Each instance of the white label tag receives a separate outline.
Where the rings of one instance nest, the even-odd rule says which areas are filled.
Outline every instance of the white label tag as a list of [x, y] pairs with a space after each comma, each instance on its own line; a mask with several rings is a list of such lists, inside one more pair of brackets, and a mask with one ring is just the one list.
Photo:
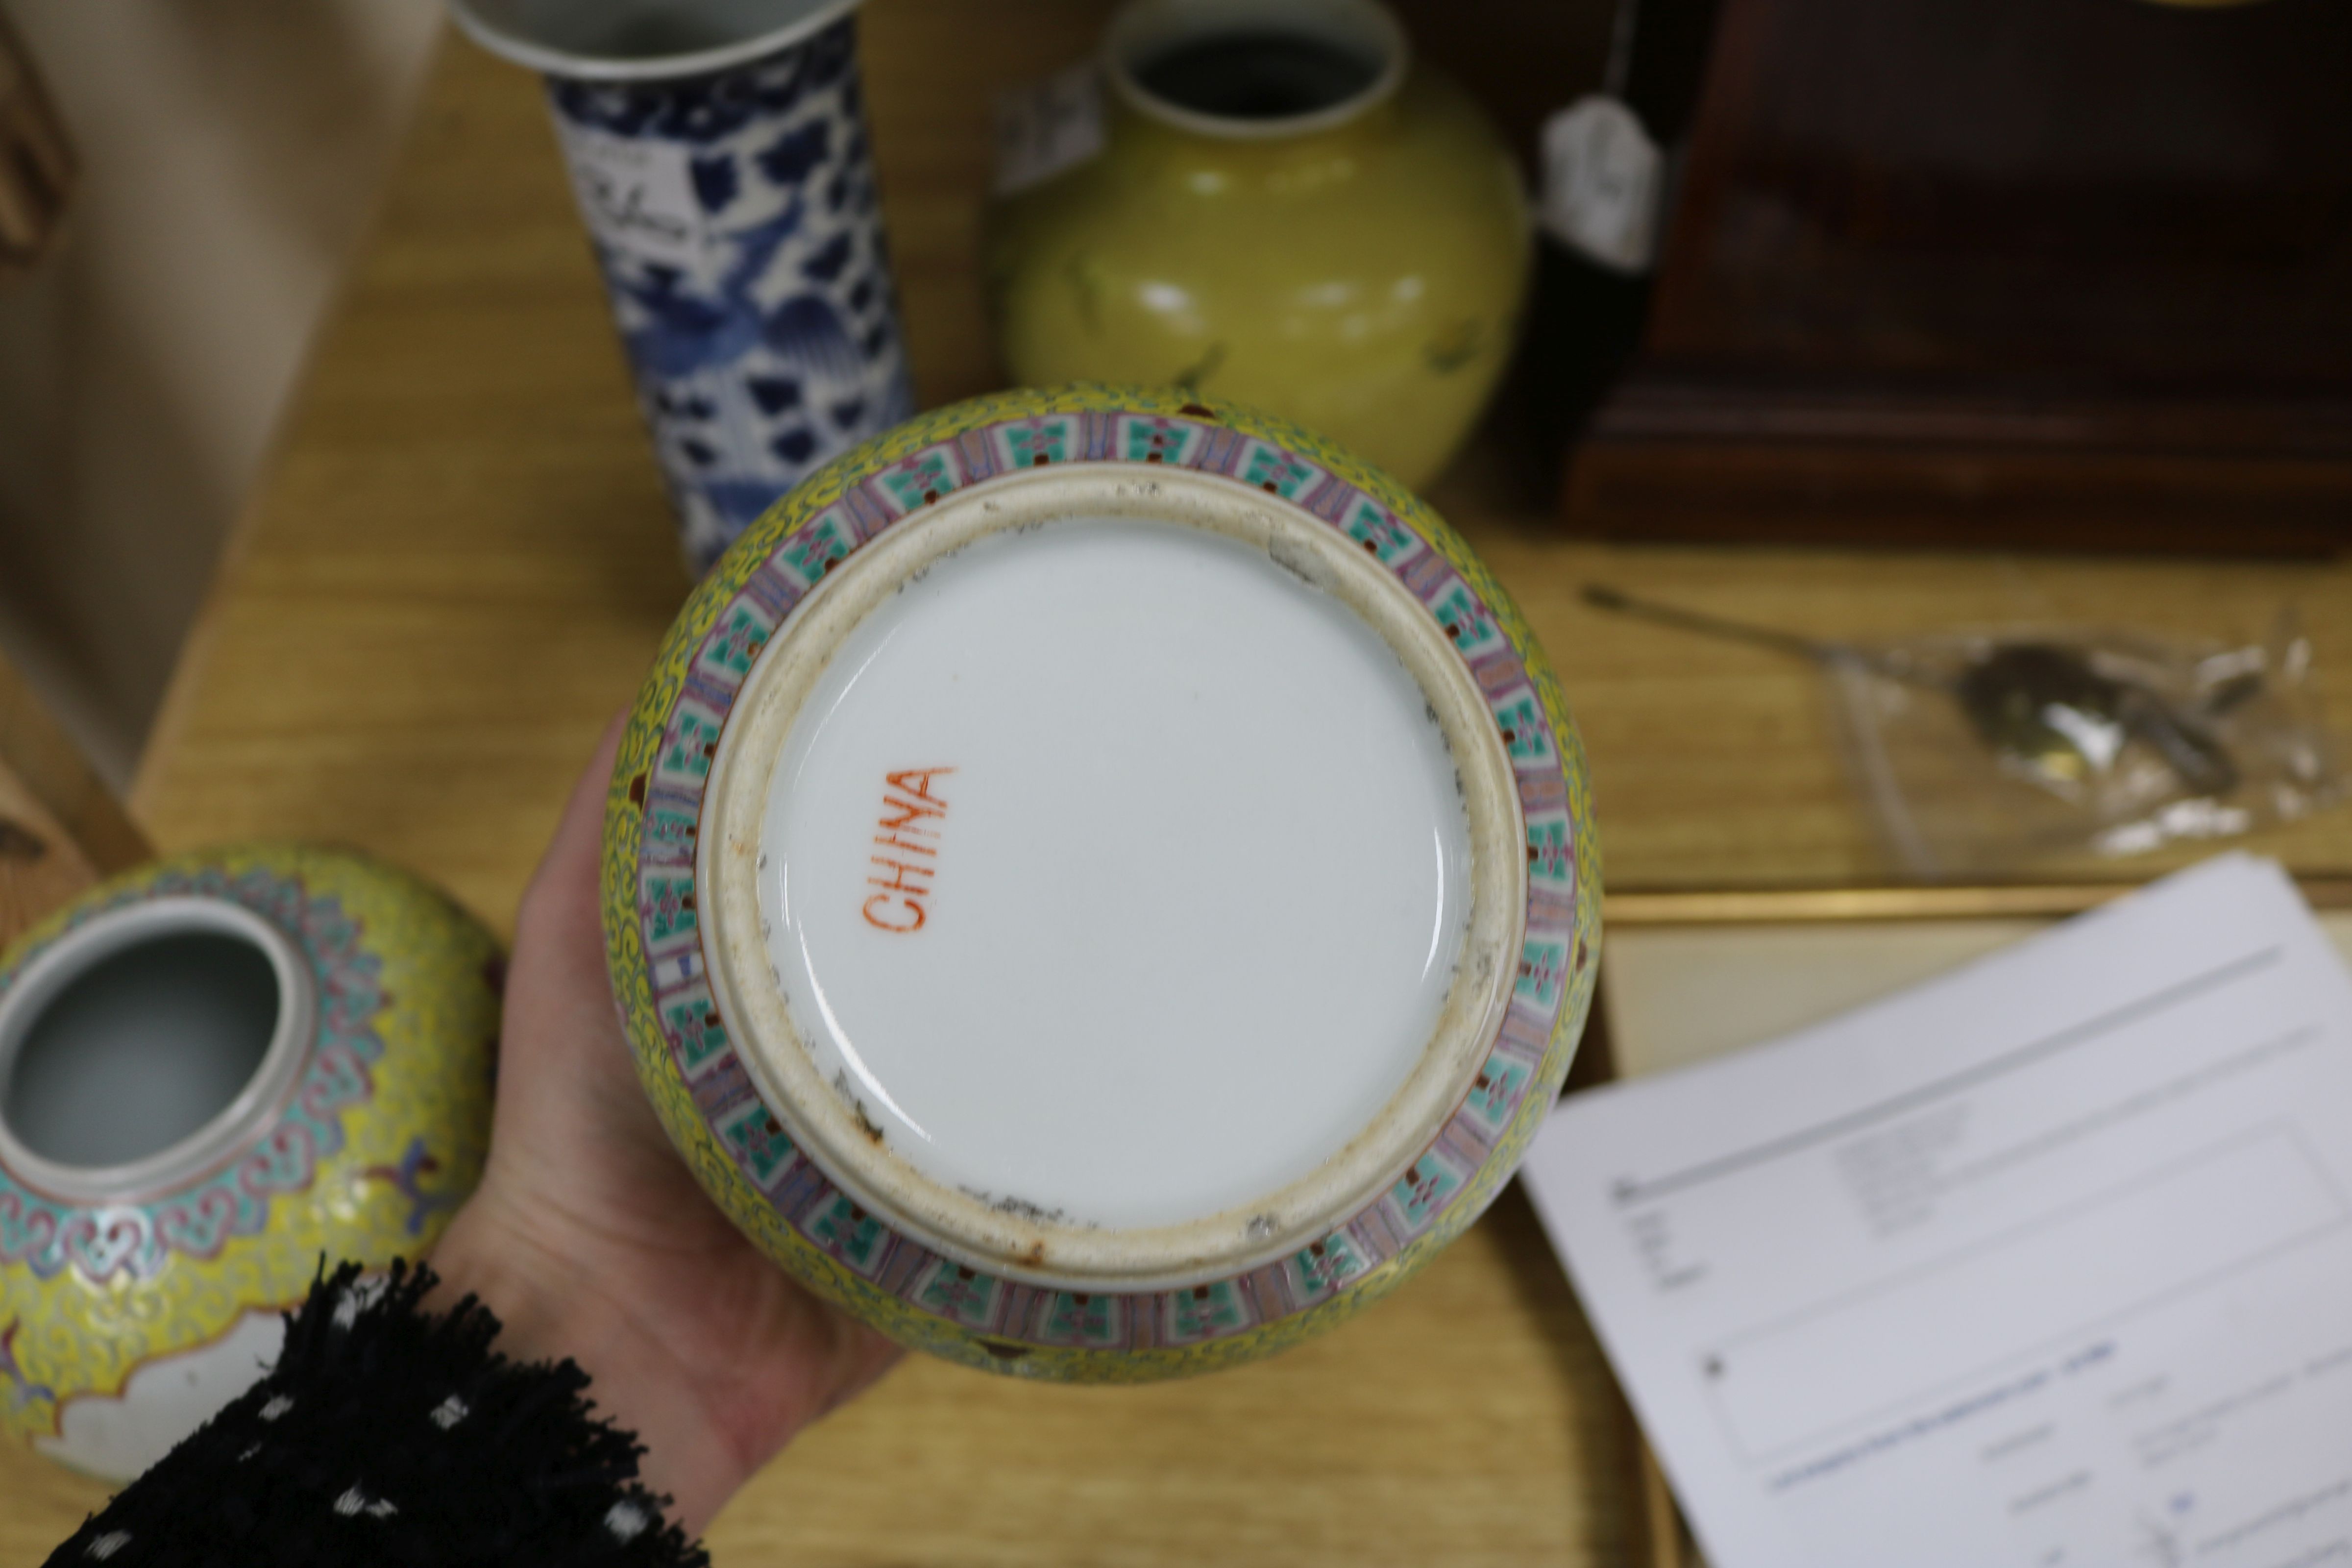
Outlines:
[[693, 188], [688, 148], [673, 142], [628, 139], [558, 122], [578, 203], [593, 237], [609, 249], [634, 260], [677, 267], [697, 281], [709, 282], [705, 274], [710, 263], [700, 205]]
[[1103, 112], [1099, 83], [1093, 65], [1089, 62], [1000, 94], [995, 106], [996, 151], [994, 189], [999, 195], [1010, 195], [1042, 183], [1099, 154], [1104, 145]]
[[1550, 118], [1545, 125], [1542, 143], [1544, 173], [1541, 222], [1555, 237], [1601, 265], [1630, 273], [1645, 272], [1653, 264], [1663, 183], [1664, 155], [1631, 110], [1612, 98], [1587, 95]]

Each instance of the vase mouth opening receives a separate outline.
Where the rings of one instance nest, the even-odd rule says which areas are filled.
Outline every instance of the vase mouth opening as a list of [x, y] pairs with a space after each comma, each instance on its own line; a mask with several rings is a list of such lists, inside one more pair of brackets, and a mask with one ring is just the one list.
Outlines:
[[89, 1203], [137, 1201], [167, 1191], [233, 1160], [262, 1135], [295, 1087], [317, 1016], [316, 984], [303, 954], [278, 926], [237, 903], [189, 896], [155, 899], [110, 909], [67, 931], [29, 962], [0, 997], [0, 1161], [10, 1175], [58, 1200]]
[[512, 62], [558, 79], [605, 82], [658, 82], [697, 77], [750, 65], [805, 41], [856, 9], [860, 0], [451, 0], [450, 10], [463, 30], [483, 47]]
[[1101, 67], [1118, 94], [1137, 111], [1179, 130], [1233, 141], [1272, 141], [1332, 129], [1356, 119], [1396, 93], [1410, 65], [1409, 37], [1394, 13], [1377, 0], [1131, 0], [1114, 16], [1105, 37]]

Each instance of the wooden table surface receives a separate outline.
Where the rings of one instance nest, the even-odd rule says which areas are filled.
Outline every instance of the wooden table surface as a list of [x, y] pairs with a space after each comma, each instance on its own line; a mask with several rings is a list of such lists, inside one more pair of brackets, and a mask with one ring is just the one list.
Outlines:
[[[249, 836], [352, 843], [434, 877], [503, 931], [564, 792], [608, 715], [631, 696], [683, 594], [667, 510], [534, 81], [455, 38], [445, 41], [413, 141], [290, 418], [278, 459], [223, 568], [140, 776], [133, 811], [163, 850]], [[1188, 1384], [1112, 1391], [1033, 1386], [919, 1359], [803, 1439], [723, 1513], [709, 1538], [720, 1564], [1626, 1563], [1641, 1542], [1633, 1439], [1597, 1344], [1516, 1191], [1422, 1278], [1343, 1331], [1270, 1363]], [[2352, 713], [2352, 569], [2342, 565], [1610, 548], [1562, 540], [1489, 449], [1475, 451], [1432, 495], [1517, 595], [1559, 667], [1592, 756], [1610, 883], [1618, 888], [1832, 881], [1886, 874], [1838, 770], [1817, 678], [1790, 660], [1598, 616], [1574, 596], [1586, 579], [1830, 635], [1887, 634], [1964, 623], [2063, 616], [2229, 637], [2258, 633], [2292, 599], [2313, 634], [2323, 697]], [[1020, 26], [972, 0], [875, 0], [864, 17], [869, 100], [919, 394], [929, 405], [993, 386], [975, 266], [992, 92], [1079, 58], [1102, 19], [1098, 0], [1024, 5]], [[0, 1568], [37, 1562], [104, 1492], [14, 1452], [0, 1459]], [[2252, 839], [2301, 870], [2352, 872], [2352, 810]], [[2055, 865], [2053, 871], [2145, 874], [2194, 853], [2114, 866]]]

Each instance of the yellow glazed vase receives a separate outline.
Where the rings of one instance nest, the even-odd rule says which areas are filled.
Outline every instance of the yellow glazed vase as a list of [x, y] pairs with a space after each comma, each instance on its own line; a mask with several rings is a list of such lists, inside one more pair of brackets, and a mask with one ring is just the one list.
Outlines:
[[436, 891], [405, 874], [342, 851], [255, 845], [183, 856], [119, 877], [42, 921], [0, 957], [0, 1429], [69, 1467], [112, 1480], [133, 1477], [253, 1382], [278, 1352], [283, 1310], [302, 1300], [324, 1259], [378, 1268], [425, 1253], [479, 1176], [488, 1146], [501, 959], [491, 934]]
[[[992, 202], [985, 241], [988, 299], [1003, 366], [1016, 383], [1034, 386], [1091, 379], [1159, 384], [1256, 405], [1339, 441], [1415, 490], [1426, 487], [1462, 445], [1500, 377], [1511, 351], [1528, 274], [1528, 223], [1517, 172], [1487, 119], [1458, 87], [1429, 68], [1409, 64], [1403, 30], [1379, 5], [1268, 0], [1250, 6], [1139, 0], [1114, 18], [1102, 53], [1099, 153]], [[1261, 40], [1270, 34], [1322, 37], [1368, 68], [1362, 87], [1337, 102], [1289, 115], [1201, 111], [1160, 88], [1216, 108], [1283, 106], [1285, 100], [1219, 94], [1216, 56], [1188, 80], [1155, 72], [1153, 64], [1206, 34]], [[1316, 103], [1310, 83], [1288, 102]]]
[[[646, 1092], [670, 1136], [710, 1198], [775, 1262], [814, 1291], [903, 1343], [974, 1367], [1056, 1382], [1138, 1382], [1209, 1371], [1272, 1353], [1341, 1323], [1406, 1279], [1470, 1225], [1509, 1178], [1564, 1080], [1591, 997], [1600, 934], [1600, 867], [1585, 758], [1553, 670], [1507, 593], [1457, 534], [1401, 486], [1333, 445], [1283, 420], [1160, 389], [1078, 386], [985, 397], [931, 412], [833, 461], [751, 527], [697, 590], [665, 641], [628, 721], [610, 784], [602, 869], [609, 970]], [[1178, 493], [1218, 494], [1292, 541], [1278, 555], [1310, 578], [1325, 548], [1394, 590], [1386, 595], [1464, 680], [1465, 722], [1491, 745], [1505, 813], [1488, 865], [1506, 893], [1505, 933], [1475, 968], [1493, 1008], [1466, 1037], [1465, 1070], [1362, 1197], [1307, 1212], [1297, 1239], [1262, 1247], [1237, 1266], [1120, 1287], [1057, 1279], [1045, 1248], [1118, 1242], [1085, 1230], [1064, 1235], [1033, 1205], [989, 1208], [999, 1225], [940, 1235], [907, 1226], [862, 1105], [851, 1122], [845, 1079], [798, 1095], [777, 1065], [800, 1047], [763, 1019], [764, 917], [732, 896], [752, 871], [801, 875], [742, 834], [742, 758], [773, 753], [758, 739], [773, 677], [814, 660], [812, 629], [868, 591], [877, 562], [962, 527], [1050, 528], [1056, 510], [1174, 516]], [[1203, 1139], [1192, 1157], [1214, 1163], [1229, 1152]]]

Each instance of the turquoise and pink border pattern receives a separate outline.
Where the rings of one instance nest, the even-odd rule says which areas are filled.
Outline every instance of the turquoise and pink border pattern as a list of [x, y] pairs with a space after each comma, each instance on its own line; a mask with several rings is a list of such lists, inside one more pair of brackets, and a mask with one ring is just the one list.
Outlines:
[[273, 1200], [309, 1190], [321, 1161], [343, 1149], [343, 1116], [367, 1102], [373, 1093], [372, 1068], [384, 1048], [374, 1022], [383, 1003], [381, 957], [363, 946], [362, 924], [332, 895], [310, 896], [300, 879], [255, 868], [236, 875], [216, 865], [171, 868], [80, 907], [47, 940], [25, 944], [0, 971], [1, 992], [63, 932], [121, 907], [162, 898], [194, 897], [236, 904], [262, 916], [294, 941], [310, 969], [319, 996], [318, 1019], [294, 1089], [260, 1141], [219, 1168], [175, 1189], [136, 1201], [89, 1203], [50, 1197], [0, 1170], [0, 1265], [22, 1265], [44, 1280], [69, 1268], [100, 1289], [119, 1272], [139, 1280], [154, 1277], [174, 1253], [198, 1259], [215, 1258], [229, 1237], [264, 1233]]
[[[630, 721], [613, 783], [604, 866], [607, 949], [645, 1082], [667, 1126], [707, 1189], [762, 1248], [803, 1281], [901, 1341], [969, 1363], [1052, 1379], [1124, 1381], [1175, 1374], [1267, 1353], [1338, 1321], [1391, 1287], [1475, 1219], [1507, 1178], [1559, 1086], [1589, 1005], [1599, 924], [1597, 859], [1583, 754], [1553, 678], [1514, 605], [1457, 536], [1393, 482], [1305, 432], [1264, 416], [1153, 389], [1077, 387], [974, 400], [917, 420], [840, 458], [779, 504], [728, 554], [675, 626]], [[763, 1102], [739, 1059], [707, 985], [693, 868], [704, 790], [721, 729], [761, 649], [824, 575], [869, 541], [956, 490], [1009, 472], [1065, 464], [1155, 465], [1225, 475], [1287, 501], [1342, 533], [1387, 567], [1431, 613], [1479, 684], [1513, 763], [1528, 831], [1525, 941], [1507, 1012], [1485, 1067], [1439, 1132], [1391, 1188], [1303, 1251], [1244, 1274], [1162, 1293], [1076, 1295], [997, 1278], [935, 1255], [866, 1212], [797, 1147], [777, 1109]]]

